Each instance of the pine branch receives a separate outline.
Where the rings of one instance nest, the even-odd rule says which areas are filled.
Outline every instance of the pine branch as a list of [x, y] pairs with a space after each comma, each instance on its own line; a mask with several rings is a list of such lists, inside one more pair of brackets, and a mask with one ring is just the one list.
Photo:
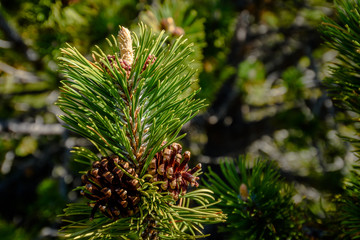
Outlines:
[[[288, 238], [295, 239], [301, 239], [302, 233], [298, 231], [300, 227], [300, 221], [296, 219], [295, 206], [291, 199], [293, 192], [292, 188], [281, 181], [277, 168], [271, 162], [258, 160], [252, 163], [248, 159], [240, 158], [233, 161], [229, 159], [223, 161], [220, 165], [222, 175], [221, 177], [212, 170], [205, 174], [207, 178], [205, 184], [222, 201], [219, 205], [228, 216], [228, 222], [226, 227], [220, 229], [223, 231], [232, 232], [246, 239], [284, 239]], [[252, 168], [248, 168], [250, 164], [254, 164]]]
[[[327, 86], [333, 98], [346, 109], [352, 111], [358, 115], [360, 114], [360, 99], [359, 95], [360, 81], [360, 26], [359, 28], [360, 15], [359, 11], [360, 5], [360, 1], [356, 0], [347, 0], [345, 1], [336, 1], [335, 5], [337, 14], [337, 21], [329, 19], [325, 19], [320, 29], [324, 36], [329, 47], [338, 51], [338, 62], [331, 67], [331, 77], [326, 79]], [[344, 238], [353, 239], [359, 238], [360, 230], [360, 206], [359, 201], [360, 197], [359, 168], [359, 164], [356, 163], [345, 186], [345, 193], [338, 200], [339, 216]], [[356, 138], [346, 138], [346, 140], [352, 143], [356, 149], [356, 152], [359, 152], [359, 140]], [[351, 119], [354, 124], [359, 123], [359, 118], [358, 117]]]
[[[161, 143], [166, 139], [169, 144], [178, 139], [177, 135], [183, 124], [190, 120], [203, 106], [203, 101], [194, 99], [195, 93], [185, 97], [183, 96], [192, 84], [191, 77], [195, 72], [187, 68], [189, 54], [191, 53], [190, 46], [179, 48], [186, 44], [186, 40], [179, 39], [168, 50], [164, 49], [161, 35], [155, 39], [146, 27], [142, 26], [141, 38], [134, 37], [135, 41], [134, 57], [135, 61], [130, 74], [126, 74], [122, 68], [112, 66], [114, 65], [121, 66], [121, 60], [117, 54], [120, 50], [115, 40], [109, 43], [113, 50], [114, 62], [110, 62], [107, 55], [101, 51], [95, 53], [99, 60], [93, 63], [84, 58], [75, 48], [70, 47], [62, 50], [64, 55], [61, 59], [64, 74], [71, 80], [64, 80], [63, 92], [57, 105], [68, 115], [61, 116], [62, 120], [68, 124], [68, 128], [93, 141], [103, 152], [107, 150], [120, 156], [130, 162], [142, 165], [146, 168], [153, 155], [166, 145], [161, 147]], [[148, 63], [149, 56], [155, 56], [156, 60], [143, 70]]]
[[338, 17], [338, 23], [330, 19], [325, 19], [320, 29], [327, 41], [327, 45], [331, 48], [337, 50], [339, 53], [338, 58], [340, 62], [336, 64], [331, 68], [332, 76], [326, 80], [329, 89], [332, 96], [336, 100], [341, 101], [341, 104], [352, 111], [360, 114], [360, 109], [357, 103], [357, 91], [359, 88], [359, 75], [360, 69], [359, 65], [360, 61], [360, 44], [358, 40], [360, 37], [360, 28], [358, 27], [359, 15], [358, 9], [360, 2], [353, 0], [348, 0], [346, 1], [339, 1], [336, 6]]
[[[141, 24], [139, 36], [135, 34], [131, 35], [126, 28], [121, 27], [118, 37], [108, 41], [111, 54], [104, 53], [99, 47], [93, 54], [93, 62], [89, 61], [73, 47], [62, 49], [63, 56], [59, 59], [63, 74], [67, 79], [62, 81], [62, 91], [57, 104], [65, 114], [59, 117], [66, 123], [67, 128], [89, 139], [98, 149], [103, 156], [99, 160], [96, 154], [84, 148], [75, 148], [73, 152], [76, 161], [85, 164], [87, 171], [81, 172], [83, 185], [77, 188], [90, 202], [69, 204], [62, 216], [70, 222], [63, 229], [66, 238], [87, 239], [135, 238], [146, 239], [192, 239], [204, 237], [201, 231], [203, 224], [222, 222], [225, 218], [220, 209], [212, 207], [216, 203], [211, 190], [200, 189], [187, 193], [189, 186], [198, 186], [198, 176], [201, 172], [201, 164], [189, 169], [190, 152], [186, 151], [182, 154], [182, 145], [173, 142], [184, 136], [178, 136], [183, 125], [192, 118], [204, 105], [202, 100], [195, 99], [196, 92], [188, 93], [193, 81], [194, 70], [189, 68], [191, 49], [191, 45], [180, 37], [170, 46], [166, 46], [161, 32], [157, 37], [145, 25]], [[190, 201], [196, 203], [195, 207], [190, 206]]]
[[[212, 195], [212, 191], [205, 189], [201, 189], [195, 190], [180, 197], [179, 203], [175, 202], [170, 195], [163, 193], [159, 193], [158, 187], [162, 182], [149, 183], [145, 180], [150, 176], [146, 174], [142, 179], [138, 179], [142, 185], [138, 190], [142, 196], [139, 212], [140, 214], [133, 217], [121, 218], [114, 221], [99, 213], [95, 213], [94, 220], [88, 220], [93, 210], [85, 203], [77, 203], [69, 204], [65, 211], [61, 216], [67, 219], [76, 217], [77, 221], [71, 220], [66, 220], [69, 224], [62, 229], [64, 237], [71, 239], [97, 239], [100, 237], [107, 239], [116, 238], [120, 236], [125, 238], [133, 236], [142, 237], [146, 231], [153, 230], [160, 233], [160, 239], [192, 239], [206, 237], [200, 232], [204, 224], [218, 223], [224, 221], [224, 216], [220, 209], [212, 208], [217, 203]], [[73, 152], [76, 161], [90, 166], [97, 158], [95, 154], [84, 148], [76, 148]], [[190, 208], [190, 201], [193, 201], [198, 206]], [[156, 227], [152, 227], [153, 222], [157, 221]], [[84, 189], [84, 187], [79, 187], [79, 189]]]

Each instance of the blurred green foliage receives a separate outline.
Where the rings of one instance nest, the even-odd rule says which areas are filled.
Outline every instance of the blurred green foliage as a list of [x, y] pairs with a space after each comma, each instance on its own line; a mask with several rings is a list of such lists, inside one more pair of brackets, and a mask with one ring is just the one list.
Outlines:
[[31, 239], [29, 235], [27, 234], [25, 230], [21, 228], [17, 228], [14, 224], [11, 224], [7, 222], [4, 220], [0, 220], [0, 234], [2, 237], [2, 239], [11, 239], [26, 240]]
[[57, 215], [61, 214], [66, 202], [66, 200], [60, 193], [59, 181], [51, 178], [44, 179], [38, 186], [37, 189], [38, 200], [31, 206], [31, 210], [34, 214], [38, 214], [38, 216], [45, 221], [54, 221], [57, 219]]

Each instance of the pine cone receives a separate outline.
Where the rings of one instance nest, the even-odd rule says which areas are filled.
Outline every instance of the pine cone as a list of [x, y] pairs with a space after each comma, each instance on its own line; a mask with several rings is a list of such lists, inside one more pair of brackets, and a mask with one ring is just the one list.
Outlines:
[[169, 17], [170, 18], [163, 18], [160, 22], [161, 29], [163, 29], [168, 32], [172, 34], [173, 36], [178, 37], [185, 34], [184, 29], [180, 27], [176, 26], [175, 22], [174, 22], [173, 18]]
[[162, 29], [171, 33], [174, 31], [176, 26], [174, 21], [172, 17], [167, 17], [169, 18], [164, 18], [160, 21], [161, 29]]
[[179, 37], [185, 34], [185, 32], [183, 28], [179, 27], [175, 27], [174, 31], [172, 33], [173, 36], [178, 37]]
[[153, 64], [156, 60], [157, 59], [154, 55], [150, 54], [149, 55], [146, 60], [143, 67], [141, 72], [145, 71], [150, 64]]
[[131, 175], [138, 178], [135, 169], [130, 166], [129, 163], [123, 160], [119, 160], [119, 157], [114, 155], [110, 157], [102, 157], [101, 161], [97, 161], [92, 164], [92, 169], [82, 176], [82, 182], [86, 185], [82, 191], [81, 189], [81, 194], [91, 200], [93, 201], [88, 204], [93, 208], [91, 215], [92, 220], [97, 209], [99, 209], [106, 216], [114, 220], [123, 217], [127, 217], [136, 214], [139, 210], [137, 205], [140, 201], [140, 194], [137, 190], [139, 186], [139, 182], [134, 178], [132, 178], [125, 174], [118, 166], [120, 166]]
[[200, 163], [193, 168], [189, 170], [188, 164], [190, 157], [190, 153], [191, 152], [187, 151], [181, 156], [182, 146], [177, 143], [173, 143], [163, 150], [157, 153], [150, 163], [148, 170], [149, 174], [153, 175], [152, 182], [161, 181], [165, 181], [161, 186], [160, 191], [169, 191], [175, 200], [178, 200], [180, 193], [185, 194], [189, 185], [198, 187], [199, 185], [197, 181], [199, 178], [192, 175], [201, 169], [201, 165]]
[[121, 26], [118, 35], [118, 39], [119, 47], [121, 55], [121, 59], [125, 62], [130, 66], [133, 64], [134, 56], [134, 52], [132, 46], [132, 40], [130, 31], [126, 28]]
[[[107, 58], [114, 72], [115, 71], [119, 71], [120, 73], [120, 70], [116, 60], [116, 57], [113, 55], [108, 55]], [[126, 77], [129, 78], [131, 71], [131, 65], [130, 65], [125, 61], [122, 59], [118, 59], [119, 62], [121, 67], [125, 70], [126, 73]], [[112, 77], [114, 77], [109, 68], [102, 62], [100, 62], [100, 64], [105, 71]]]
[[[120, 64], [121, 67], [125, 70], [127, 79], [130, 77], [131, 71], [131, 65], [130, 65], [124, 60], [119, 58], [118, 60]], [[114, 71], [120, 71], [117, 63], [116, 58], [114, 55], [108, 55], [107, 58], [111, 66]], [[145, 71], [149, 65], [154, 63], [157, 58], [154, 55], [150, 54], [149, 55], [146, 60], [142, 69], [141, 73]], [[109, 68], [102, 62], [100, 62], [100, 64], [105, 71], [112, 77], [114, 77]]]

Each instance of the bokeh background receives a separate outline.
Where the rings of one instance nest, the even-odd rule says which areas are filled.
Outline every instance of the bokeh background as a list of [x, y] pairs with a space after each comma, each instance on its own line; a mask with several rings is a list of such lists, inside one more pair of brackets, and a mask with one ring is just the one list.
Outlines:
[[[208, 165], [215, 168], [223, 156], [234, 157], [245, 154], [254, 157], [266, 158], [278, 162], [282, 176], [296, 187], [295, 201], [307, 205], [318, 219], [322, 218], [326, 211], [333, 209], [331, 198], [342, 191], [342, 179], [347, 176], [354, 156], [350, 145], [345, 143], [339, 136], [353, 136], [353, 126], [348, 125], [345, 119], [349, 113], [340, 110], [327, 94], [322, 82], [328, 74], [330, 64], [335, 62], [336, 53], [325, 46], [318, 30], [324, 16], [333, 17], [334, 13], [332, 1], [320, 0], [199, 0], [195, 1], [75, 0], [42, 0], [38, 1], [0, 0], [0, 221], [0, 238], [25, 240], [32, 239], [58, 239], [58, 229], [64, 224], [58, 216], [67, 203], [77, 201], [80, 196], [71, 189], [81, 184], [79, 171], [81, 166], [72, 161], [70, 151], [73, 146], [93, 147], [88, 141], [63, 128], [57, 116], [61, 113], [54, 103], [58, 98], [61, 76], [56, 61], [60, 54], [60, 48], [70, 44], [90, 59], [94, 45], [106, 46], [105, 38], [117, 33], [119, 24], [136, 31], [138, 22], [143, 21], [157, 31], [165, 30], [171, 44], [172, 40], [183, 34], [194, 44], [193, 67], [198, 69], [196, 88], [202, 89], [198, 97], [206, 99], [208, 107], [184, 127], [183, 132], [189, 133], [181, 142], [192, 154], [192, 160], [203, 163], [205, 172]], [[217, 229], [213, 227], [205, 230], [213, 233]]]

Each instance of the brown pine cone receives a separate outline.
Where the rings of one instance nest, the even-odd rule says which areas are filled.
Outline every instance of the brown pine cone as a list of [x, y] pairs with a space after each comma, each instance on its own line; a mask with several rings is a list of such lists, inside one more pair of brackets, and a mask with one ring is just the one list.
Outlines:
[[[129, 78], [131, 73], [131, 65], [130, 65], [124, 60], [119, 58], [118, 60], [120, 64], [120, 66], [124, 69], [126, 73], [126, 77]], [[120, 71], [119, 67], [117, 63], [116, 58], [114, 55], [108, 55], [107, 58], [111, 66], [114, 71]], [[107, 66], [102, 62], [100, 62], [100, 64], [105, 71], [112, 77], [114, 77], [113, 75]]]
[[145, 71], [150, 64], [153, 64], [156, 60], [157, 59], [154, 55], [150, 54], [149, 55], [146, 60], [143, 67], [141, 72]]
[[81, 190], [81, 194], [91, 200], [92, 200], [89, 204], [93, 209], [90, 217], [92, 220], [97, 209], [99, 209], [106, 216], [114, 220], [122, 217], [126, 217], [134, 215], [139, 211], [138, 204], [140, 201], [140, 194], [137, 190], [139, 186], [139, 182], [134, 178], [132, 178], [124, 173], [118, 166], [120, 166], [131, 175], [138, 178], [134, 168], [129, 165], [129, 163], [123, 160], [119, 160], [119, 157], [114, 155], [110, 157], [102, 157], [100, 161], [97, 161], [92, 164], [92, 169], [82, 176], [82, 181], [85, 185], [83, 190]]
[[188, 164], [190, 157], [190, 153], [191, 152], [187, 151], [181, 156], [182, 146], [177, 143], [173, 143], [163, 150], [157, 153], [153, 159], [152, 159], [148, 169], [149, 174], [153, 175], [152, 182], [161, 181], [165, 181], [161, 186], [160, 191], [166, 191], [170, 192], [174, 199], [178, 200], [180, 194], [185, 194], [189, 185], [198, 187], [199, 185], [197, 181], [199, 178], [192, 175], [201, 169], [201, 165], [200, 163], [193, 168], [189, 170]]
[[175, 27], [174, 31], [172, 31], [172, 35], [176, 37], [179, 37], [185, 34], [185, 32], [183, 28], [179, 27]]

